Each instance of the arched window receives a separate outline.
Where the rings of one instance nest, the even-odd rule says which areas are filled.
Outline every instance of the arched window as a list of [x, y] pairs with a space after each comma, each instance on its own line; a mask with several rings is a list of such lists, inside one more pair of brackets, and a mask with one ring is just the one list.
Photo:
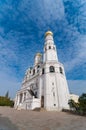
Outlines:
[[49, 46], [49, 49], [51, 49], [51, 46]]
[[35, 93], [35, 98], [37, 98], [37, 90]]
[[38, 68], [40, 68], [39, 64], [37, 67]]
[[21, 92], [20, 97], [20, 101], [19, 101], [21, 104], [22, 100], [23, 94]]
[[42, 74], [46, 73], [45, 72], [44, 67], [42, 70]]
[[54, 66], [50, 66], [49, 68], [50, 72], [55, 72], [55, 70]]
[[33, 69], [33, 76], [35, 73], [35, 69]]
[[61, 74], [63, 74], [63, 71], [61, 67], [59, 69]]

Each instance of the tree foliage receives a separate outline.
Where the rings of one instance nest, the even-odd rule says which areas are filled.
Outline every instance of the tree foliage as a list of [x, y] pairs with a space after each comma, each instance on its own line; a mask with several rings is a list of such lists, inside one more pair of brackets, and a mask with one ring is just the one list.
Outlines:
[[70, 107], [70, 109], [77, 110], [79, 109], [79, 103], [73, 102], [75, 101], [71, 99], [71, 101], [70, 99], [68, 103]]
[[5, 95], [6, 98], [9, 98], [9, 91], [7, 91]]
[[79, 114], [84, 115], [86, 115], [86, 94], [85, 93], [81, 95], [78, 100], [78, 103], [74, 102], [73, 100], [69, 100], [69, 103], [68, 103], [70, 107], [71, 110], [75, 111]]
[[86, 114], [86, 94], [84, 93], [79, 97], [79, 101], [78, 99], [80, 108], [82, 110], [83, 114]]
[[14, 102], [11, 100], [9, 100], [11, 99], [6, 97], [0, 96], [0, 106], [8, 106], [13, 107], [14, 106]]

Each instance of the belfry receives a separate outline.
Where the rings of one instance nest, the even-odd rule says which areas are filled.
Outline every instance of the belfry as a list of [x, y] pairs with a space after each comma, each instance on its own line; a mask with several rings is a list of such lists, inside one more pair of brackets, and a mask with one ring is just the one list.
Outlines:
[[66, 78], [63, 64], [58, 61], [56, 46], [54, 43], [53, 34], [51, 31], [49, 31], [45, 33], [45, 39], [44, 50], [44, 54], [38, 53], [35, 55], [34, 66], [26, 70], [25, 76], [23, 80], [21, 89], [17, 92], [15, 99], [15, 105], [14, 105], [16, 109], [21, 109], [32, 110], [38, 108], [43, 108], [48, 111], [60, 111], [63, 109], [69, 109], [68, 101], [69, 99], [69, 92]]

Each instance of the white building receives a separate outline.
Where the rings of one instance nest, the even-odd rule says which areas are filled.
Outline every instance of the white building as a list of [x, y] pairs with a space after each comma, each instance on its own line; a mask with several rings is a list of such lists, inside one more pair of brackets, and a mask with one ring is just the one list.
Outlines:
[[74, 100], [74, 102], [78, 103], [79, 96], [75, 94], [70, 94], [70, 99]]
[[28, 69], [25, 74], [24, 80], [23, 80], [21, 89], [17, 92], [15, 100], [15, 108], [18, 109], [27, 109], [32, 110], [36, 108], [43, 108], [49, 111], [55, 110], [59, 111], [63, 109], [64, 108], [68, 109], [69, 108], [68, 104], [69, 96], [69, 92], [66, 78], [63, 64], [58, 61], [58, 59], [56, 47], [54, 43], [53, 37], [53, 33], [51, 31], [47, 31], [49, 32], [46, 32], [45, 37], [44, 52], [43, 57], [42, 59], [42, 55], [43, 54], [37, 53], [35, 57], [35, 61], [33, 67]]

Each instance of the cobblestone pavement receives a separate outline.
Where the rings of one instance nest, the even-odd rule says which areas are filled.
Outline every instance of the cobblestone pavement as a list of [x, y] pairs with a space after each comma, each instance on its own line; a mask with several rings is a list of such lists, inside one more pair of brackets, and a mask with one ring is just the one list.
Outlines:
[[30, 111], [20, 110], [20, 111], [13, 109], [15, 108], [4, 107], [0, 107], [0, 130], [86, 130], [86, 117], [78, 116], [62, 112], [52, 112], [40, 111], [42, 112], [34, 111]]

